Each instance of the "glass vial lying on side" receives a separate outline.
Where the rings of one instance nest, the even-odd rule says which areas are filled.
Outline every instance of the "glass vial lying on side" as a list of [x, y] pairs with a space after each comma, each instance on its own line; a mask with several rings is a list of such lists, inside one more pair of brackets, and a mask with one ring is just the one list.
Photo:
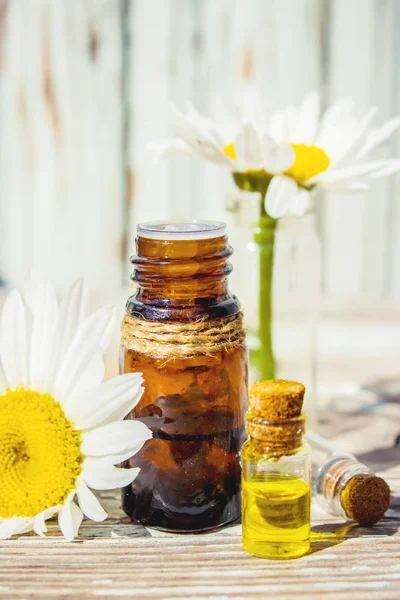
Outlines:
[[390, 487], [383, 478], [376, 475], [369, 467], [358, 461], [355, 456], [337, 447], [328, 440], [316, 433], [309, 431], [306, 436], [313, 449], [313, 490], [318, 503], [328, 512], [349, 521], [354, 521], [365, 526], [371, 525], [377, 522], [382, 518], [389, 507], [391, 499]]
[[308, 553], [310, 546], [311, 459], [311, 450], [309, 444], [302, 439], [305, 428], [306, 417], [301, 413], [305, 389], [303, 384], [282, 380], [256, 382], [250, 389], [250, 409], [246, 416], [246, 428], [250, 438], [242, 448], [242, 508], [243, 546], [246, 551], [257, 556], [272, 559], [288, 559], [298, 557]]

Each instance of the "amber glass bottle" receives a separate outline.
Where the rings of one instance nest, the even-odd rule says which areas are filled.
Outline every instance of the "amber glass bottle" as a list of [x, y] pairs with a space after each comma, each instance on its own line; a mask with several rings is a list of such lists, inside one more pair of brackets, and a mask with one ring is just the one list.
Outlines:
[[153, 437], [126, 466], [141, 468], [138, 478], [123, 493], [123, 508], [133, 521], [147, 526], [173, 531], [202, 531], [232, 522], [240, 518], [240, 475], [239, 452], [245, 438], [244, 415], [247, 405], [247, 360], [239, 302], [228, 291], [227, 278], [232, 268], [227, 261], [232, 252], [225, 235], [225, 224], [217, 222], [155, 222], [138, 226], [137, 255], [131, 258], [135, 268], [132, 278], [137, 284], [137, 292], [128, 300], [122, 329], [121, 372], [143, 372], [145, 389], [141, 400], [129, 417], [142, 420], [153, 432]]

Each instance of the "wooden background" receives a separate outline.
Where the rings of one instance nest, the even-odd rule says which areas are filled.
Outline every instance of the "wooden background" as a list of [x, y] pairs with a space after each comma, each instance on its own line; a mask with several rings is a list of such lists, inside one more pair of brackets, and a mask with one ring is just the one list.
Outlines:
[[[189, 98], [203, 111], [210, 111], [212, 97], [218, 93], [229, 102], [247, 80], [259, 84], [268, 108], [299, 101], [310, 88], [321, 88], [325, 104], [343, 95], [353, 95], [362, 111], [371, 103], [379, 104], [381, 121], [400, 112], [400, 38], [394, 34], [400, 27], [400, 2], [396, 0], [0, 0], [0, 120], [0, 275], [8, 284], [19, 284], [30, 265], [62, 287], [82, 273], [98, 292], [113, 290], [126, 283], [137, 221], [172, 217], [219, 218], [231, 220], [224, 211], [225, 193], [234, 187], [227, 172], [184, 158], [157, 165], [145, 151], [145, 144], [154, 137], [168, 135], [167, 102], [171, 99], [181, 105]], [[319, 219], [324, 253], [324, 284], [327, 295], [366, 300], [400, 296], [400, 177], [378, 183], [367, 197], [329, 197], [319, 200]], [[400, 155], [400, 135], [380, 151], [382, 155]]]

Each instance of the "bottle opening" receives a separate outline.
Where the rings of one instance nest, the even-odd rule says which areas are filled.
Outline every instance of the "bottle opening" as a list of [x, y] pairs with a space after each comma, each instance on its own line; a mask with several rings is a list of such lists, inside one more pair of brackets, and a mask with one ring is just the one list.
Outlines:
[[226, 232], [226, 224], [220, 221], [174, 220], [169, 221], [159, 221], [147, 222], [139, 224], [137, 228], [137, 233], [139, 237], [158, 240], [198, 240], [215, 238], [224, 236]]

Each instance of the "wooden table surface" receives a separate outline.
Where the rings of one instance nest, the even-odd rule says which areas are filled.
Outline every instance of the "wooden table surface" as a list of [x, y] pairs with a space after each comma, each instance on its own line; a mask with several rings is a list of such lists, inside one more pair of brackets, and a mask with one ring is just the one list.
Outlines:
[[[202, 598], [224, 600], [230, 598], [290, 599], [297, 598], [312, 600], [317, 598], [394, 600], [400, 598], [400, 536], [398, 532], [399, 522], [388, 518], [371, 528], [351, 527], [331, 517], [316, 515], [313, 520], [313, 531], [318, 532], [309, 555], [293, 561], [268, 561], [248, 555], [241, 547], [240, 525], [203, 535], [171, 535], [148, 531], [132, 525], [118, 515], [98, 526], [87, 522], [82, 526], [80, 538], [72, 543], [66, 543], [52, 530], [45, 540], [30, 535], [0, 543], [0, 598], [105, 598], [124, 597], [158, 599], [179, 599]], [[337, 532], [337, 536], [330, 537], [327, 532]]]
[[[337, 600], [396, 600], [400, 598], [400, 524], [394, 511], [378, 524], [370, 528], [356, 527], [330, 516], [313, 506], [313, 539], [311, 554], [296, 560], [274, 562], [250, 556], [242, 550], [240, 526], [234, 526], [203, 535], [177, 535], [151, 531], [133, 525], [121, 513], [118, 493], [102, 494], [103, 504], [111, 516], [104, 524], [83, 523], [79, 539], [72, 543], [65, 543], [57, 531], [56, 525], [50, 525], [48, 538], [41, 539], [31, 534], [0, 543], [0, 599], [31, 598], [106, 598], [123, 597], [157, 599], [204, 599], [225, 600], [231, 598], [287, 599], [302, 598], [309, 600], [328, 597]], [[329, 421], [339, 433], [336, 437], [344, 441], [351, 431], [354, 444], [364, 461], [368, 461], [385, 475], [392, 486], [400, 488], [399, 449], [392, 446], [400, 427], [400, 419], [396, 419], [398, 407], [393, 405], [376, 414], [338, 415]]]

